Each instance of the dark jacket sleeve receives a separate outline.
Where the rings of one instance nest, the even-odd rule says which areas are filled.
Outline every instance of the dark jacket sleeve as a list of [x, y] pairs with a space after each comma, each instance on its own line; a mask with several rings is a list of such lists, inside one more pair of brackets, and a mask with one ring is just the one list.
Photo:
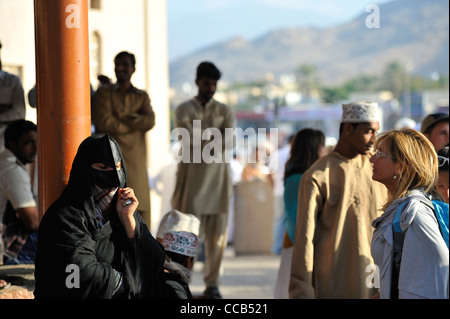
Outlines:
[[162, 272], [165, 256], [164, 250], [161, 244], [154, 239], [143, 219], [137, 211], [134, 215], [136, 222], [136, 227], [134, 239], [127, 238], [123, 228], [118, 220], [112, 220], [114, 230], [117, 226], [115, 233], [115, 240], [120, 247], [120, 267], [123, 277], [124, 292], [121, 297], [128, 298], [155, 298], [159, 294], [157, 282], [158, 277]]

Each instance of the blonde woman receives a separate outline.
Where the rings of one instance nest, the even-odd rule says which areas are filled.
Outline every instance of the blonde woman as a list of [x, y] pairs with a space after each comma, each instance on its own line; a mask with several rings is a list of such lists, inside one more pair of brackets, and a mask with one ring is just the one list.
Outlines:
[[[380, 286], [378, 297], [382, 299], [394, 299], [431, 298], [436, 299], [449, 298], [449, 251], [443, 239], [435, 216], [430, 204], [428, 192], [432, 189], [438, 179], [438, 159], [433, 146], [424, 135], [413, 129], [405, 128], [400, 130], [393, 130], [380, 134], [375, 144], [376, 154], [370, 158], [373, 165], [373, 180], [378, 181], [385, 185], [388, 191], [388, 199], [383, 208], [385, 212], [373, 222], [374, 232], [371, 247], [372, 256], [379, 270]], [[398, 226], [394, 218], [398, 207], [405, 202]]]

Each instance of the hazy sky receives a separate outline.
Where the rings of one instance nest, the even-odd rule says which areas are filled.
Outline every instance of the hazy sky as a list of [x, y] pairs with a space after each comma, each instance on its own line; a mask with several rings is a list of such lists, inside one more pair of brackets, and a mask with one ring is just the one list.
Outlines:
[[364, 13], [368, 4], [382, 4], [390, 0], [167, 0], [168, 14], [169, 57], [170, 61], [195, 51], [203, 47], [211, 45], [239, 36], [249, 40], [259, 37], [274, 29], [289, 27], [327, 27], [348, 21], [357, 16]]

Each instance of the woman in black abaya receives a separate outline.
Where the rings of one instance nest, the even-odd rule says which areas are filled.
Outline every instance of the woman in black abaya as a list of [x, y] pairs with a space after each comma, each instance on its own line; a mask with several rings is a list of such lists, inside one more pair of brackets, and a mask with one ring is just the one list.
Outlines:
[[164, 262], [164, 249], [151, 235], [145, 223], [137, 211], [138, 201], [132, 188], [126, 187], [126, 170], [118, 144], [106, 134], [96, 134], [85, 139], [80, 145], [73, 163], [68, 184], [58, 199], [51, 205], [42, 218], [38, 234], [38, 246], [35, 265], [35, 299], [54, 298], [95, 298], [99, 299], [120, 298], [156, 298], [158, 294], [155, 287]]

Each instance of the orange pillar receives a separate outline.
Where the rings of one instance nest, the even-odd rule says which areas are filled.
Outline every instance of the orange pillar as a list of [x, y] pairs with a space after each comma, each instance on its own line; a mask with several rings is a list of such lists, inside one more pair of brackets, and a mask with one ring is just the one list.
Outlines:
[[37, 111], [38, 145], [39, 212], [41, 217], [67, 184], [73, 159], [80, 143], [90, 134], [90, 99], [89, 66], [88, 11], [87, 0], [35, 0], [36, 77], [37, 81]]

